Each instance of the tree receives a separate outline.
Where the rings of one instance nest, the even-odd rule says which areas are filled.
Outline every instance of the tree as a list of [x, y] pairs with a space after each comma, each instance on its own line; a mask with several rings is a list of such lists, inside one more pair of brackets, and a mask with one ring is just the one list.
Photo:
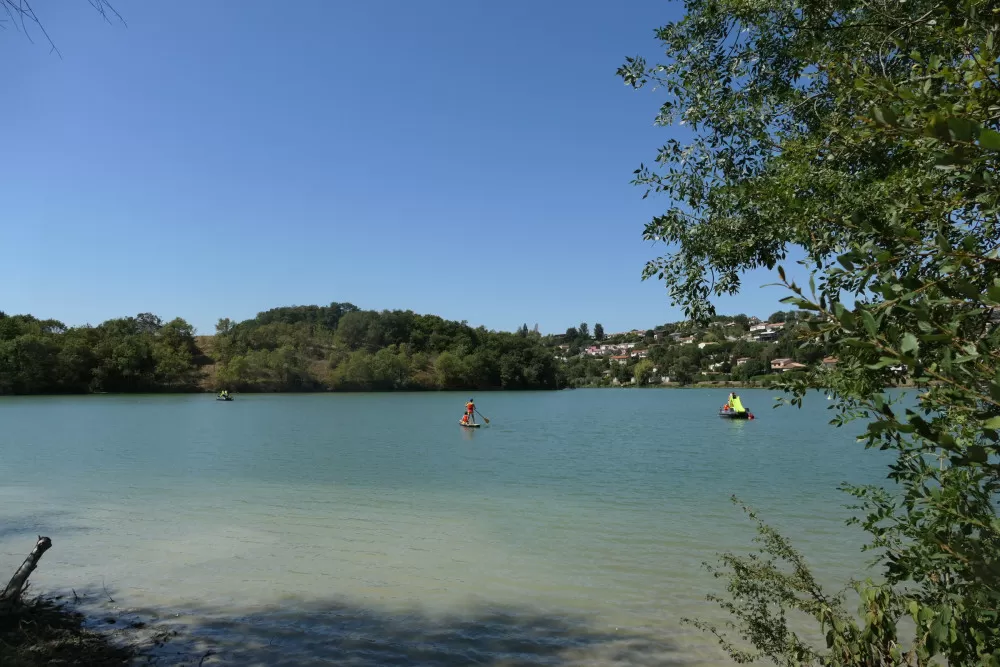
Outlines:
[[648, 359], [642, 359], [637, 363], [633, 369], [634, 376], [638, 385], [643, 386], [649, 383], [652, 373], [654, 367], [653, 362]]
[[590, 333], [588, 324], [584, 322], [579, 325], [579, 329], [578, 333], [580, 338], [585, 340], [590, 338]]
[[[1000, 68], [995, 4], [985, 0], [888, 2], [799, 0], [687, 0], [684, 17], [656, 31], [669, 57], [661, 66], [630, 57], [618, 73], [636, 88], [652, 81], [667, 96], [656, 122], [665, 126], [681, 120], [691, 129], [690, 141], [669, 140], [655, 157], [663, 172], [640, 166], [635, 182], [649, 191], [668, 194], [672, 204], [645, 227], [645, 238], [668, 242], [677, 251], [648, 263], [644, 276], [662, 276], [674, 301], [692, 318], [704, 321], [714, 313], [711, 298], [739, 291], [741, 271], [766, 268], [791, 292], [784, 302], [816, 316], [795, 332], [801, 342], [826, 346], [841, 362], [822, 379], [835, 399], [838, 425], [858, 418], [868, 421], [864, 444], [896, 453], [889, 475], [895, 487], [851, 487], [885, 581], [855, 584], [863, 605], [860, 616], [845, 609], [843, 595], [826, 595], [789, 541], [756, 518], [763, 553], [748, 557], [726, 553], [715, 572], [728, 579], [731, 598], [721, 600], [754, 650], [723, 644], [739, 662], [765, 656], [782, 664], [866, 665], [922, 664], [941, 658], [952, 664], [1000, 664], [1000, 522], [997, 517], [1000, 447], [1000, 334], [995, 313], [1000, 312], [1000, 186]], [[894, 382], [894, 365], [902, 365], [921, 389], [919, 407], [906, 407], [886, 400], [882, 389]], [[816, 647], [790, 631], [783, 620], [792, 609], [813, 617], [826, 636], [826, 647]], [[794, 245], [805, 252], [808, 287], [791, 280], [779, 264]], [[796, 406], [821, 378], [813, 374], [783, 386]], [[898, 631], [905, 615], [917, 626], [912, 638]], [[854, 297], [851, 308], [840, 302], [843, 292]]]
[[766, 361], [759, 359], [751, 359], [741, 365], [736, 366], [733, 375], [734, 379], [739, 380], [749, 380], [760, 375], [764, 375], [768, 373], [770, 368]]
[[690, 357], [680, 357], [670, 369], [670, 376], [673, 381], [683, 385], [689, 384], [693, 380], [698, 368], [696, 364], [692, 361]]
[[565, 333], [565, 338], [569, 341], [574, 341], [579, 337], [579, 333], [577, 329], [573, 327], [569, 327]]
[[611, 369], [611, 377], [621, 383], [629, 383], [633, 377], [632, 370], [627, 364], [611, 363], [610, 371]]
[[604, 329], [601, 323], [596, 323], [594, 327], [593, 336], [596, 341], [600, 341], [604, 340], [605, 336]]

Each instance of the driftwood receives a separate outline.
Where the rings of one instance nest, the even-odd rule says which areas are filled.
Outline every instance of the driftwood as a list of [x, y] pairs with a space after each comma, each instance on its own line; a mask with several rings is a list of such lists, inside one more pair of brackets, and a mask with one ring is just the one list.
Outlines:
[[0, 594], [0, 611], [15, 604], [20, 600], [28, 579], [37, 566], [38, 562], [42, 556], [52, 545], [50, 537], [39, 536], [33, 549], [15, 573], [7, 585]]

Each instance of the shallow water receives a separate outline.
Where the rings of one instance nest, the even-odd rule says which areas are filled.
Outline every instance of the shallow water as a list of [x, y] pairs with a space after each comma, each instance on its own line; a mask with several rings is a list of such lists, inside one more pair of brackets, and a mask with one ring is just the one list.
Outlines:
[[476, 397], [491, 426], [475, 431], [458, 427], [465, 394], [243, 395], [226, 404], [205, 396], [0, 398], [0, 575], [16, 567], [39, 533], [51, 536], [54, 545], [31, 580], [39, 590], [76, 588], [90, 602], [183, 629], [184, 635], [164, 648], [166, 665], [215, 652], [203, 664], [314, 664], [386, 665], [549, 664], [695, 665], [721, 662], [715, 643], [679, 621], [685, 615], [720, 620], [720, 612], [703, 598], [720, 585], [700, 566], [720, 550], [745, 550], [753, 533], [728, 496], [735, 493], [796, 541], [825, 579], [837, 583], [861, 572], [860, 534], [844, 525], [846, 497], [835, 489], [841, 481], [876, 482], [885, 478], [878, 453], [863, 453], [850, 431], [829, 426], [828, 402], [818, 393], [801, 409], [770, 409], [774, 392], [740, 391], [757, 420], [731, 423], [715, 416], [727, 393], [713, 390], [580, 390], [546, 393], [489, 393]]

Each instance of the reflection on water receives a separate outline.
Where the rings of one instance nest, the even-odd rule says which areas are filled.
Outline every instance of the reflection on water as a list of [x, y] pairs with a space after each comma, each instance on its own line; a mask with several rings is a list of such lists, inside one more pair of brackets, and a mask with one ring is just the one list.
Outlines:
[[[162, 648], [172, 659], [236, 664], [574, 664], [719, 664], [720, 652], [712, 640], [679, 623], [681, 616], [723, 618], [703, 597], [719, 586], [700, 566], [719, 550], [746, 550], [752, 529], [727, 500], [734, 492], [796, 541], [824, 579], [837, 584], [860, 572], [859, 536], [843, 526], [845, 499], [835, 490], [840, 481], [879, 482], [884, 476], [875, 452], [859, 456], [851, 433], [829, 427], [825, 399], [801, 409], [768, 410], [769, 392], [742, 392], [758, 419], [743, 422], [716, 417], [727, 391], [583, 391], [489, 394], [490, 427], [462, 429], [454, 419], [467, 397], [455, 394], [247, 396], [223, 405], [206, 396], [0, 399], [0, 573], [19, 564], [40, 532], [55, 542], [34, 576], [36, 590], [95, 590], [87, 601], [185, 631]], [[100, 602], [106, 584], [116, 603]]]

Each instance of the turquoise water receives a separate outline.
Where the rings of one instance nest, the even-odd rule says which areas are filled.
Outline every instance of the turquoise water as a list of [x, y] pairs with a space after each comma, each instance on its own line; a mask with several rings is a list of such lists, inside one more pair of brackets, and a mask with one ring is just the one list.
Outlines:
[[77, 590], [91, 606], [181, 629], [182, 635], [159, 650], [168, 665], [214, 653], [203, 664], [324, 664], [330, 660], [353, 665], [578, 664], [718, 664], [722, 658], [714, 642], [679, 621], [682, 616], [723, 617], [704, 595], [720, 589], [700, 564], [722, 549], [745, 550], [753, 531], [728, 498], [735, 493], [795, 540], [825, 579], [838, 583], [861, 572], [860, 533], [843, 525], [845, 496], [835, 489], [840, 482], [881, 482], [886, 474], [879, 453], [864, 453], [850, 431], [829, 426], [828, 402], [818, 393], [803, 409], [771, 409], [773, 392], [746, 390], [740, 395], [758, 419], [734, 423], [715, 416], [727, 392], [710, 390], [580, 390], [548, 393], [490, 393], [475, 397], [491, 425], [475, 431], [457, 426], [466, 394], [242, 395], [229, 404], [204, 396], [5, 398], [0, 401], [0, 576], [17, 565], [40, 533], [55, 543], [32, 579], [37, 590]]

